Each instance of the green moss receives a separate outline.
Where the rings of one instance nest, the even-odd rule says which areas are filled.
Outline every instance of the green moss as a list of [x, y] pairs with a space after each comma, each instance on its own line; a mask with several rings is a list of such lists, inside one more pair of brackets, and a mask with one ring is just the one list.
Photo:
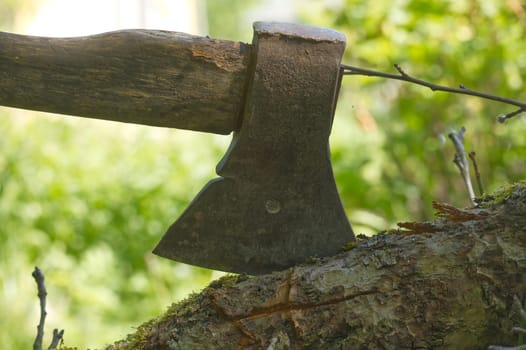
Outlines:
[[[203, 292], [199, 293], [201, 294], [193, 293], [183, 300], [173, 304], [168, 307], [164, 314], [141, 325], [137, 329], [135, 333], [128, 335], [126, 339], [109, 346], [104, 350], [132, 350], [141, 349], [145, 346], [149, 336], [154, 332], [158, 325], [170, 319], [187, 317], [190, 314], [196, 312], [201, 304], [201, 300], [203, 297]], [[230, 274], [222, 277], [210, 283], [210, 284], [207, 288], [217, 289], [232, 286], [249, 278], [247, 275], [238, 275]], [[66, 348], [62, 350], [70, 350]]]
[[168, 307], [167, 311], [159, 317], [159, 323], [175, 317], [184, 317], [196, 311], [199, 304], [199, 300], [202, 298], [202, 294], [192, 293], [189, 296], [189, 297], [179, 302], [175, 303]]
[[126, 339], [109, 346], [106, 350], [128, 350], [143, 349], [147, 342], [148, 337], [151, 333], [154, 326], [158, 323], [158, 319], [153, 319], [144, 323], [138, 327], [135, 333], [128, 335]]
[[342, 248], [344, 251], [348, 251], [354, 249], [356, 247], [357, 243], [357, 242], [353, 240], [354, 241], [350, 241], [344, 244], [343, 244]]
[[249, 276], [247, 275], [228, 274], [216, 280], [211, 282], [208, 288], [219, 289], [217, 288], [229, 287], [234, 285], [249, 278]]
[[198, 304], [197, 300], [201, 295], [194, 293], [187, 298], [177, 303], [174, 303], [170, 306], [168, 308], [165, 313], [157, 318], [152, 319], [144, 323], [137, 328], [135, 333], [128, 335], [125, 340], [119, 341], [109, 346], [104, 350], [130, 350], [143, 349], [152, 333], [157, 326], [167, 320], [174, 317], [183, 317], [194, 311]]
[[388, 234], [398, 234], [403, 232], [398, 228], [392, 228], [394, 229], [389, 229], [383, 232], [380, 232], [381, 235], [381, 233]]
[[512, 193], [518, 190], [526, 188], [526, 181], [520, 181], [510, 185], [505, 185], [499, 188], [492, 193], [488, 194], [485, 194], [481, 197], [476, 199], [476, 204], [477, 202], [478, 207], [485, 208], [489, 208], [496, 205], [500, 204], [506, 201], [510, 197]]

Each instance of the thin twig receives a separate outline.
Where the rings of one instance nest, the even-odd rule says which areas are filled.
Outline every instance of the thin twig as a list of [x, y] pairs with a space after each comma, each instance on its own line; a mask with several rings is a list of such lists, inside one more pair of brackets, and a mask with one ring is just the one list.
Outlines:
[[33, 350], [42, 350], [42, 342], [44, 334], [44, 329], [45, 319], [47, 315], [46, 308], [46, 298], [47, 294], [45, 285], [44, 280], [44, 275], [38, 267], [36, 267], [32, 274], [37, 284], [38, 295], [40, 303], [40, 318], [39, 323], [37, 327], [37, 335], [34, 342], [33, 346]]
[[475, 173], [475, 175], [477, 182], [479, 192], [479, 196], [480, 194], [482, 196], [484, 192], [481, 180], [481, 176], [476, 159], [476, 155], [475, 151], [471, 151], [469, 154], [469, 158], [471, 159]]
[[[40, 318], [39, 323], [37, 327], [37, 335], [34, 342], [33, 346], [33, 350], [42, 350], [42, 344], [44, 332], [45, 319], [47, 315], [46, 308], [46, 301], [47, 293], [44, 281], [45, 279], [44, 275], [41, 270], [36, 266], [32, 274], [37, 284], [38, 295], [40, 303]], [[64, 330], [53, 329], [53, 337], [51, 343], [48, 348], [48, 350], [52, 350], [56, 349], [63, 337]]]
[[526, 111], [526, 103], [516, 100], [498, 96], [470, 89], [461, 84], [458, 88], [453, 88], [432, 83], [416, 78], [408, 74], [397, 64], [393, 65], [399, 74], [388, 73], [341, 64], [343, 75], [358, 75], [371, 76], [404, 81], [427, 87], [433, 91], [441, 91], [460, 94], [468, 95], [512, 105], [520, 108], [509, 113], [503, 114], [497, 117], [497, 120], [502, 123], [511, 118], [521, 113]]
[[456, 150], [453, 162], [456, 164], [460, 171], [460, 172], [468, 191], [471, 203], [475, 206], [475, 196], [471, 180], [469, 169], [469, 163], [466, 156], [466, 152], [463, 144], [464, 138], [464, 134], [466, 130], [463, 126], [459, 132], [452, 132], [448, 134], [454, 145]]
[[52, 341], [49, 347], [48, 346], [48, 350], [52, 350], [56, 349], [63, 337], [64, 331], [63, 329], [59, 331], [57, 330], [59, 329], [54, 329], [53, 332], [53, 336]]

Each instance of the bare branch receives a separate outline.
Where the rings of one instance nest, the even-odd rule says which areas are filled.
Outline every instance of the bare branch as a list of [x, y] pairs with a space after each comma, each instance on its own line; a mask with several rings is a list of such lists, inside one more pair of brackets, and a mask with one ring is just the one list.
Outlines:
[[476, 153], [475, 151], [471, 151], [469, 154], [469, 158], [471, 159], [475, 173], [475, 175], [477, 182], [479, 192], [479, 196], [480, 194], [482, 196], [484, 192], [483, 186], [482, 185], [481, 176], [476, 159]]
[[[44, 275], [41, 270], [36, 266], [32, 274], [37, 284], [38, 295], [40, 302], [40, 319], [39, 323], [37, 327], [37, 335], [34, 342], [33, 346], [33, 350], [42, 350], [42, 344], [44, 332], [45, 319], [47, 315], [46, 308], [46, 301], [47, 293], [44, 281], [45, 279]], [[60, 330], [54, 329], [52, 341], [47, 350], [55, 350], [59, 344], [62, 339], [65, 330]]]
[[504, 123], [506, 120], [511, 118], [515, 116], [516, 115], [520, 114], [526, 110], [522, 108], [520, 108], [516, 110], [515, 111], [500, 115], [497, 117], [497, 121], [501, 123]]
[[475, 196], [471, 180], [469, 169], [469, 163], [466, 156], [466, 152], [463, 144], [464, 138], [464, 134], [466, 130], [463, 126], [459, 132], [452, 132], [448, 134], [454, 145], [456, 150], [453, 162], [456, 164], [460, 171], [462, 177], [467, 188], [469, 195], [471, 203], [475, 206]]
[[32, 274], [37, 284], [38, 295], [40, 302], [40, 318], [39, 323], [37, 327], [37, 335], [34, 342], [33, 346], [33, 350], [42, 350], [42, 342], [44, 334], [44, 329], [45, 319], [47, 315], [46, 308], [46, 299], [47, 293], [44, 281], [44, 276], [41, 270], [36, 266]]
[[393, 65], [399, 74], [388, 73], [341, 64], [343, 75], [358, 75], [380, 77], [390, 79], [399, 80], [427, 87], [433, 91], [440, 91], [474, 96], [515, 106], [520, 108], [512, 112], [498, 116], [497, 120], [502, 123], [511, 118], [526, 111], [526, 103], [520, 101], [473, 90], [466, 87], [462, 84], [457, 88], [448, 87], [428, 82], [414, 77], [408, 74], [397, 64]]
[[59, 331], [57, 330], [59, 329], [54, 329], [53, 332], [53, 336], [52, 341], [49, 347], [48, 346], [48, 350], [55, 350], [59, 344], [63, 337], [64, 331], [63, 329]]
[[399, 72], [401, 76], [408, 78], [409, 76], [401, 67], [400, 65], [396, 64], [394, 64], [395, 69]]

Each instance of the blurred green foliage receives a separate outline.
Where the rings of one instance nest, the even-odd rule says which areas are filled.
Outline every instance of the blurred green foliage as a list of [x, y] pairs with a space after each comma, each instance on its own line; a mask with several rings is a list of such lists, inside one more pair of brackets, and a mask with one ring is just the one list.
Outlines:
[[32, 15], [36, 9], [39, 2], [44, 0], [2, 0], [0, 3], [0, 31], [9, 31], [14, 29], [18, 25], [18, 21], [22, 19]]
[[29, 348], [38, 318], [34, 284], [30, 275], [32, 265], [38, 265], [46, 274], [49, 293], [49, 327], [66, 327], [66, 339], [80, 339], [80, 345], [96, 345], [126, 335], [134, 324], [157, 315], [172, 301], [180, 299], [207, 284], [213, 276], [212, 271], [174, 263], [155, 256], [150, 253], [162, 234], [211, 176], [224, 146], [223, 138], [214, 139], [200, 134], [86, 120], [67, 121], [42, 115], [27, 119], [7, 118], [4, 111], [0, 119], [0, 129], [4, 137], [0, 141], [0, 203], [1, 241], [0, 282], [4, 293], [0, 301], [0, 309], [14, 311], [10, 318], [1, 318], [0, 329], [5, 331], [12, 327], [25, 330], [20, 337], [0, 336], [0, 348], [17, 349]]
[[209, 34], [211, 37], [237, 41], [250, 42], [252, 37], [251, 24], [243, 15], [261, 2], [261, 0], [208, 0], [206, 3], [206, 13], [208, 22]]
[[[55, 327], [66, 328], [65, 341], [80, 348], [99, 346], [125, 336], [133, 326], [157, 315], [170, 303], [203, 286], [216, 276], [213, 272], [161, 259], [150, 253], [164, 231], [214, 173], [214, 167], [226, 148], [229, 138], [203, 134], [73, 118], [63, 118], [3, 109], [0, 113], [0, 307], [8, 317], [0, 317], [0, 349], [28, 349], [32, 343], [38, 318], [38, 303], [31, 271], [36, 264], [46, 273], [49, 296], [47, 335]], [[437, 93], [401, 82], [355, 76], [344, 78], [331, 143], [335, 174], [342, 198], [356, 232], [372, 233], [389, 227], [398, 221], [432, 219], [431, 200], [446, 201], [458, 206], [468, 205], [467, 194], [452, 160], [454, 151], [446, 133], [463, 125], [467, 128], [466, 148], [477, 152], [484, 185], [490, 190], [504, 183], [524, 178], [526, 168], [525, 117], [517, 117], [503, 125], [494, 122], [496, 115], [510, 111], [511, 107], [468, 97]], [[455, 86], [461, 83], [471, 88], [523, 100], [526, 63], [525, 30], [526, 10], [519, 1], [481, 0], [434, 0], [318, 1], [296, 1], [298, 21], [337, 29], [345, 33], [349, 41], [344, 63], [393, 72], [392, 63], [399, 63], [410, 74], [436, 83]], [[245, 41], [252, 35], [250, 26], [241, 28], [243, 13], [262, 1], [217, 1], [208, 1], [210, 36]], [[0, 5], [1, 26], [5, 29], [10, 22], [5, 20], [15, 9], [6, 12]]]

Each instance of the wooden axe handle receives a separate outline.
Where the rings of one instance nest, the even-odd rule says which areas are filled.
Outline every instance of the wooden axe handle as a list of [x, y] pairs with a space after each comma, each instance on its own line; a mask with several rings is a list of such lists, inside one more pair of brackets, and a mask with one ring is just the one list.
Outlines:
[[239, 128], [250, 46], [239, 42], [212, 39], [174, 32], [147, 30], [124, 30], [83, 37], [63, 38], [34, 37], [0, 32], [0, 105], [93, 118], [226, 134]]

